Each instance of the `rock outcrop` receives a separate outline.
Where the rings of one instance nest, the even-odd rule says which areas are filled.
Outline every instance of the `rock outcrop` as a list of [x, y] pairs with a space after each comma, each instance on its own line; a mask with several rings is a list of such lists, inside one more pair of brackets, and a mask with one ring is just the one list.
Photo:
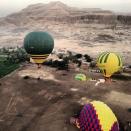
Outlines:
[[36, 22], [39, 23], [43, 23], [48, 21], [52, 21], [74, 23], [95, 23], [110, 24], [114, 24], [118, 23], [125, 24], [131, 24], [131, 16], [117, 15], [114, 13], [110, 11], [98, 9], [97, 8], [91, 9], [81, 9], [70, 7], [58, 1], [59, 2], [52, 2], [48, 4], [44, 4], [40, 3], [39, 4], [31, 5], [21, 11], [20, 12], [9, 15], [0, 21], [0, 25], [9, 24], [13, 24], [17, 26], [22, 25], [27, 25], [27, 24], [31, 25]]

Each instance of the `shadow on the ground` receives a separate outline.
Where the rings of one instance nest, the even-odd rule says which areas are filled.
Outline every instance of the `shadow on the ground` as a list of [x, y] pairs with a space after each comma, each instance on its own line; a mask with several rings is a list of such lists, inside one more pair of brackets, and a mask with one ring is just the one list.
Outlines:
[[131, 76], [128, 76], [120, 74], [116, 74], [112, 76], [113, 79], [126, 81], [131, 81]]

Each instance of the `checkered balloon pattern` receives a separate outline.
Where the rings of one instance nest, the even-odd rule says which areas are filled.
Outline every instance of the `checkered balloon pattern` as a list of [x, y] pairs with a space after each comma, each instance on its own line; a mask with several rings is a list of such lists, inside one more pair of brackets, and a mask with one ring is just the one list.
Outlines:
[[119, 125], [117, 119], [112, 111], [107, 105], [102, 102], [98, 101], [93, 101], [95, 102], [92, 102], [84, 106], [80, 113], [79, 120], [80, 126], [80, 130], [83, 131], [119, 131]]

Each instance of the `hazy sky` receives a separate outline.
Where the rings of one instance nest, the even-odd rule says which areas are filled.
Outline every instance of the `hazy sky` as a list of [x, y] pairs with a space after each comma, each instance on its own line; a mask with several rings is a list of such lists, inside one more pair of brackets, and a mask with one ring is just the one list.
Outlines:
[[[77, 7], [90, 8], [99, 8], [111, 10], [118, 12], [130, 12], [131, 14], [131, 0], [58, 0], [62, 2], [63, 2], [68, 5], [71, 6]], [[40, 3], [47, 3], [51, 1], [59, 1], [57, 0], [0, 0], [0, 17], [4, 16], [13, 12], [16, 12], [22, 9], [31, 4]]]

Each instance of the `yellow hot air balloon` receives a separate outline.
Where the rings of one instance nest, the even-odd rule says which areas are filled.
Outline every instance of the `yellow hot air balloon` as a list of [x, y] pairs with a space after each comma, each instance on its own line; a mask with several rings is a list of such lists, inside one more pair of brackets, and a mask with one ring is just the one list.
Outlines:
[[106, 78], [110, 78], [115, 72], [119, 71], [122, 67], [122, 59], [118, 54], [109, 52], [105, 52], [101, 54], [100, 55], [97, 60], [97, 65], [100, 69]]
[[103, 102], [99, 101], [92, 101], [85, 105], [84, 106], [80, 112], [78, 117], [77, 117], [70, 119], [70, 122], [76, 126], [76, 127], [80, 129], [80, 131], [117, 131], [121, 130], [119, 128], [119, 124], [117, 118], [113, 112], [110, 107]]

